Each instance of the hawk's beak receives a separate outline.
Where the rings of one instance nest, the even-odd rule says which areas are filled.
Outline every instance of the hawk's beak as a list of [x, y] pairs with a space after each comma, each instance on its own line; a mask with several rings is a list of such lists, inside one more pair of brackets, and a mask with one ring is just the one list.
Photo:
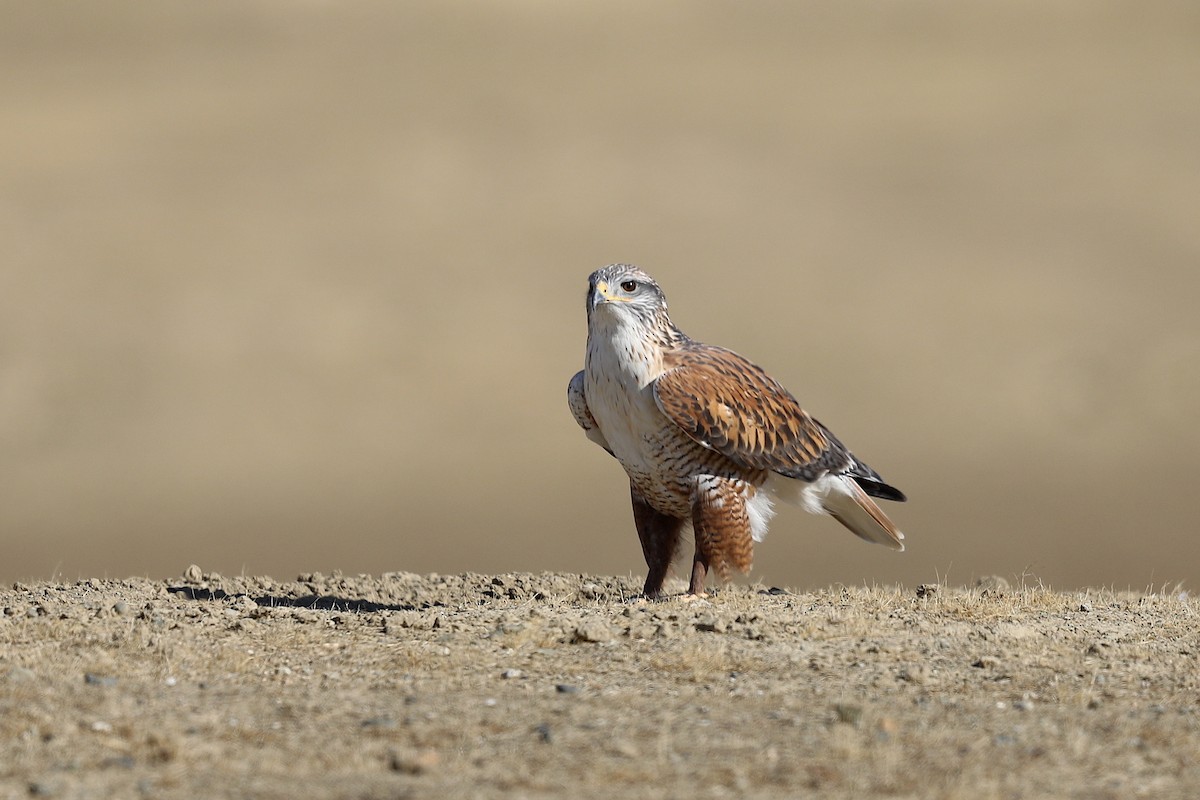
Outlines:
[[603, 303], [611, 299], [607, 282], [602, 281], [598, 281], [594, 287], [590, 299], [590, 308], [594, 309]]
[[596, 284], [592, 300], [594, 308], [604, 302], [630, 302], [625, 298], [612, 293], [607, 282], [599, 280]]

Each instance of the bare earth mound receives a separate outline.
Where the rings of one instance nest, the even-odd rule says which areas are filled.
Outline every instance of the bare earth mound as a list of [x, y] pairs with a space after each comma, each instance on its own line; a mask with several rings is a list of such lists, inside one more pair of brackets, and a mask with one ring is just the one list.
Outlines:
[[0, 594], [0, 797], [299, 797], [789, 797], [816, 792], [827, 797], [1194, 797], [1200, 787], [1197, 603], [1183, 596], [1053, 592], [1038, 588], [1010, 589], [1001, 581], [974, 588], [838, 588], [809, 594], [731, 585], [706, 601], [638, 602], [635, 579], [553, 574], [328, 576], [303, 574], [296, 582], [204, 575], [192, 567], [185, 578], [21, 585]]

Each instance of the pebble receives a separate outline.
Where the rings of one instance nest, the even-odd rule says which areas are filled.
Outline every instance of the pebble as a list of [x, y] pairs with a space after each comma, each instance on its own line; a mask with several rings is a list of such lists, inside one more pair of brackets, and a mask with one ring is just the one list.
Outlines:
[[28, 784], [27, 790], [30, 796], [39, 797], [51, 797], [56, 796], [59, 792], [59, 786], [55, 783], [44, 781], [33, 781]]
[[923, 685], [929, 681], [929, 668], [923, 664], [913, 664], [900, 669], [897, 675], [898, 679], [917, 685]]
[[574, 694], [578, 692], [578, 687], [568, 684], [556, 684], [555, 687], [556, 692], [560, 694]]
[[394, 717], [386, 716], [381, 716], [364, 719], [361, 723], [361, 727], [368, 729], [392, 729], [397, 728], [398, 724]]
[[202, 581], [203, 577], [203, 573], [200, 567], [195, 564], [190, 564], [184, 571], [182, 576], [185, 581], [189, 583], [198, 583]]
[[110, 676], [93, 673], [85, 673], [84, 677], [85, 683], [93, 685], [104, 686], [115, 686], [118, 682], [118, 678], [114, 676]]
[[130, 610], [128, 604], [124, 601], [119, 601], [113, 605], [113, 611], [120, 616], [125, 616], [129, 614]]
[[534, 728], [534, 731], [542, 742], [547, 743], [551, 743], [553, 738], [551, 727], [548, 723], [541, 723]]
[[575, 628], [573, 636], [573, 642], [600, 643], [605, 643], [613, 641], [614, 637], [611, 627], [604, 621], [597, 619], [592, 619], [582, 623]]
[[649, 623], [635, 623], [630, 625], [627, 631], [627, 635], [630, 639], [639, 640], [646, 640], [654, 638], [658, 634], [660, 626]]
[[423, 749], [421, 750], [393, 750], [389, 757], [389, 768], [394, 771], [412, 775], [418, 775], [426, 773], [439, 765], [441, 760], [440, 754], [436, 751], [431, 749]]
[[509, 669], [506, 669], [500, 673], [500, 677], [504, 679], [515, 679], [523, 677], [523, 672], [518, 669]]
[[981, 577], [975, 581], [975, 587], [984, 595], [1001, 595], [1009, 592], [1011, 587], [1009, 583], [1004, 577], [995, 575], [991, 575]]

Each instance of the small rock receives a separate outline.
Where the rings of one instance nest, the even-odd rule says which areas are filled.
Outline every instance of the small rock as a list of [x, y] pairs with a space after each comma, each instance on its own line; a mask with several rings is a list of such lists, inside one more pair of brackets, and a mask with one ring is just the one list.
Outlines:
[[639, 640], [646, 640], [654, 638], [657, 634], [659, 626], [649, 623], [636, 622], [627, 629], [626, 634], [630, 639]]
[[1013, 709], [1020, 711], [1031, 711], [1034, 705], [1031, 699], [1021, 699], [1013, 702], [1012, 705]]
[[190, 564], [184, 571], [182, 576], [185, 582], [192, 583], [198, 583], [202, 581], [203, 577], [203, 573], [200, 567], [195, 564]]
[[560, 694], [574, 694], [578, 692], [578, 687], [567, 684], [555, 684], [555, 691]]
[[552, 743], [552, 731], [550, 725], [547, 723], [541, 723], [534, 728], [534, 732], [538, 735], [539, 739], [544, 743]]
[[1085, 600], [1079, 605], [1078, 611], [1087, 613], [1092, 611], [1093, 607], [1090, 601]]
[[707, 632], [724, 633], [727, 629], [727, 623], [719, 617], [707, 616], [699, 619], [695, 624], [695, 630], [702, 632]]
[[365, 729], [373, 729], [377, 730], [384, 729], [393, 729], [397, 727], [398, 723], [393, 717], [387, 716], [381, 716], [364, 719], [361, 723], [361, 727]]
[[1003, 576], [990, 575], [978, 578], [975, 583], [975, 587], [980, 591], [981, 595], [988, 596], [999, 596], [1010, 592], [1010, 584]]
[[918, 599], [926, 599], [931, 597], [937, 593], [940, 587], [935, 584], [920, 584], [916, 590], [916, 595]]
[[113, 611], [120, 616], [127, 616], [130, 610], [128, 604], [124, 601], [119, 601], [113, 605]]
[[426, 773], [440, 764], [440, 755], [437, 751], [429, 749], [421, 750], [406, 750], [402, 751], [394, 750], [390, 753], [389, 764], [390, 769], [394, 771], [412, 775], [418, 775]]
[[573, 641], [577, 643], [581, 642], [592, 643], [604, 643], [611, 642], [614, 638], [613, 631], [607, 623], [599, 619], [592, 619], [582, 623], [575, 628], [573, 635]]
[[57, 784], [42, 780], [37, 781], [33, 781], [29, 783], [27, 789], [30, 796], [39, 797], [55, 797], [59, 792], [59, 787]]
[[118, 682], [118, 678], [114, 676], [109, 676], [92, 673], [85, 673], [84, 677], [85, 683], [93, 685], [104, 686], [115, 686]]
[[513, 669], [509, 668], [501, 672], [500, 677], [504, 679], [515, 679], [523, 677], [523, 672], [518, 669]]

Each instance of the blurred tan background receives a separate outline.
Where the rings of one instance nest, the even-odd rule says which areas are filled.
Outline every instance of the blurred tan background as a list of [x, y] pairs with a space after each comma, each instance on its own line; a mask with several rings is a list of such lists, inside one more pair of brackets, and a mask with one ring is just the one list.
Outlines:
[[863, 545], [832, 522], [784, 507], [758, 552], [754, 578], [792, 587], [1029, 575], [1056, 587], [1200, 584], [1200, 530], [1194, 508], [1200, 425], [1200, 8], [1194, 3], [573, 3], [211, 2], [3, 4], [0, 14], [0, 579], [174, 574], [192, 562], [223, 573], [554, 570], [644, 574], [620, 468], [580, 434], [565, 406], [565, 382], [583, 364], [585, 276], [617, 259], [642, 264], [665, 286], [677, 323], [696, 338], [732, 347], [764, 365], [912, 501], [890, 509], [910, 538], [905, 555]]

